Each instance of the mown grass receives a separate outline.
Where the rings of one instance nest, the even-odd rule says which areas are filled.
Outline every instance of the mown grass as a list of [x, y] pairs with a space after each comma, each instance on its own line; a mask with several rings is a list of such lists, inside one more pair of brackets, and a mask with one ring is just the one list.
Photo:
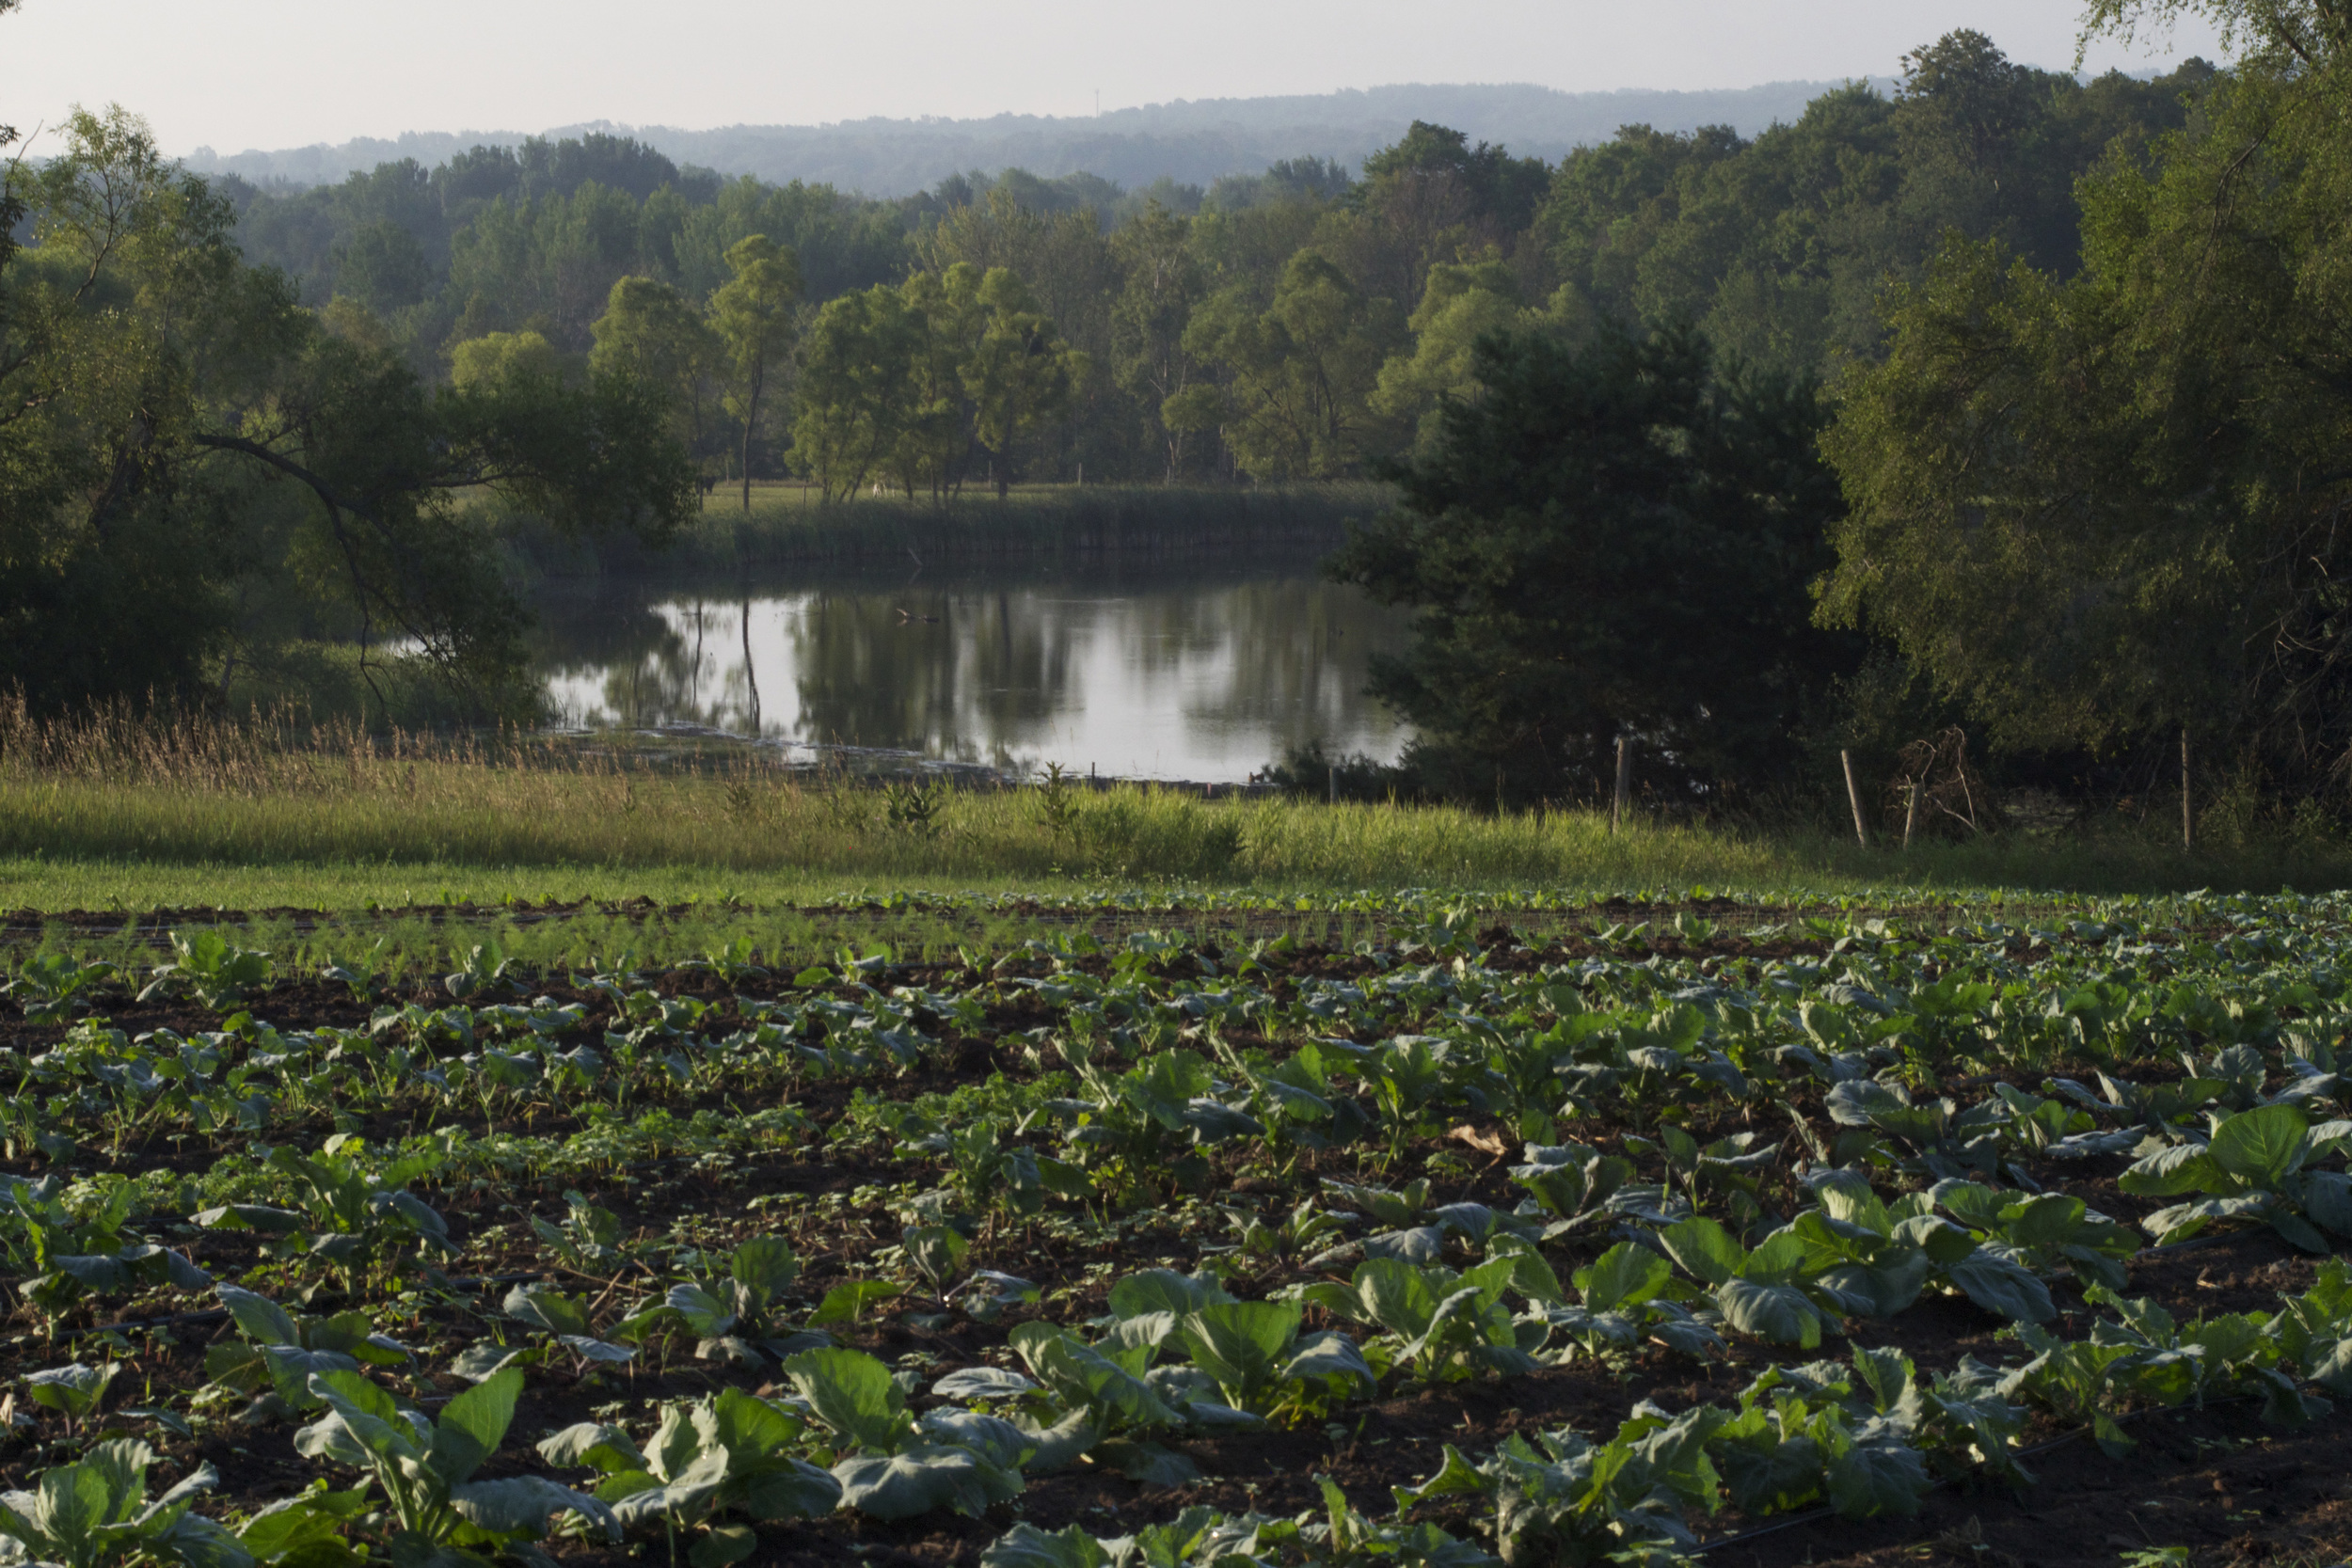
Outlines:
[[800, 486], [756, 486], [749, 512], [723, 490], [707, 498], [698, 522], [660, 550], [650, 550], [625, 536], [590, 540], [562, 537], [532, 518], [509, 518], [501, 534], [526, 573], [556, 577], [658, 571], [715, 571], [754, 564], [962, 562], [1069, 553], [1188, 553], [1282, 546], [1328, 547], [1342, 542], [1349, 520], [1368, 518], [1391, 503], [1391, 491], [1381, 484], [1352, 483], [1257, 487], [1042, 485], [1018, 487], [1003, 500], [982, 488], [940, 502], [894, 495], [827, 503]]

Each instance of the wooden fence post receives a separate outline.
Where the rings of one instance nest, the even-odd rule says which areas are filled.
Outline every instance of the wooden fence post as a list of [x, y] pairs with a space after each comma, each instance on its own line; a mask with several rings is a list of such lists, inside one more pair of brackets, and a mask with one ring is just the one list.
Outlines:
[[2181, 732], [2182, 842], [2185, 853], [2194, 851], [2194, 826], [2190, 739], [2188, 727], [2184, 723]]
[[1869, 845], [1865, 816], [1850, 750], [1841, 750], [1841, 759], [1858, 842], [1861, 847], [1867, 849]]
[[1616, 744], [1616, 776], [1610, 822], [1610, 832], [1614, 835], [1629, 805], [1631, 764], [1630, 736], [1619, 736]]
[[1922, 796], [1922, 782], [1916, 778], [1910, 782], [1903, 834], [1902, 848], [1906, 851], [1910, 848], [1915, 824], [1916, 811]]

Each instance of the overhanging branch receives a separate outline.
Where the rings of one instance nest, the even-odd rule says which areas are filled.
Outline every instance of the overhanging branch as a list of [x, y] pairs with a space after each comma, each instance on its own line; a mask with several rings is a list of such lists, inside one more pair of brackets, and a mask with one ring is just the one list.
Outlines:
[[[368, 509], [350, 502], [312, 470], [261, 443], [244, 437], [199, 433], [192, 437], [199, 446], [250, 457], [290, 476], [310, 488], [321, 501], [327, 516], [329, 530], [344, 560], [360, 618], [359, 673], [389, 717], [389, 703], [370, 666], [369, 655], [373, 630], [371, 598], [385, 599], [381, 592], [373, 588], [342, 519], [347, 511], [372, 522], [381, 532], [382, 525]], [[405, 622], [388, 598], [385, 605], [396, 622]]]
[[333, 513], [350, 512], [372, 522], [375, 521], [372, 509], [340, 495], [323, 477], [265, 445], [244, 437], [199, 433], [192, 437], [198, 445], [211, 449], [236, 452], [251, 457], [281, 471], [310, 488]]

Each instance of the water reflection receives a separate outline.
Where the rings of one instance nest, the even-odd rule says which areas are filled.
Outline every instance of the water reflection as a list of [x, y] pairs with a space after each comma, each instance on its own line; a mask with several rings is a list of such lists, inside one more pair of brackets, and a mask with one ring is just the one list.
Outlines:
[[1127, 776], [1235, 781], [1311, 737], [1336, 749], [1392, 757], [1406, 736], [1386, 712], [1362, 695], [1370, 655], [1402, 647], [1406, 619], [1315, 577], [1311, 560], [1240, 569], [1039, 567], [1026, 572], [926, 573], [909, 580], [801, 576], [788, 581], [686, 581], [554, 598], [541, 607], [545, 673], [556, 706], [573, 723], [643, 726], [681, 721], [795, 744], [903, 748], [947, 759], [1011, 768], [1057, 762]]

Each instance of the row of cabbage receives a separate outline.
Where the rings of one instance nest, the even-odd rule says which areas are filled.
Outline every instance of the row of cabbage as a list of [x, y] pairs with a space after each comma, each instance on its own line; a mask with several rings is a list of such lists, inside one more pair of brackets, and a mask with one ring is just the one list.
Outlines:
[[[624, 973], [580, 977], [600, 1004], [525, 999], [495, 963], [450, 977], [451, 1006], [381, 1005], [365, 1030], [276, 1030], [257, 1018], [269, 994], [230, 995], [220, 1031], [130, 1037], [93, 1018], [20, 1066], [17, 1114], [41, 1136], [259, 1132], [316, 1108], [564, 1105], [632, 1124], [702, 1087], [852, 1075], [880, 1089], [843, 1126], [882, 1135], [941, 1184], [910, 1199], [894, 1267], [978, 1318], [1037, 1298], [1029, 1282], [964, 1267], [971, 1243], [999, 1219], [1135, 1192], [1144, 1171], [1194, 1179], [1220, 1162], [1351, 1148], [1376, 1170], [1466, 1112], [1532, 1135], [1510, 1178], [1526, 1196], [1512, 1209], [1436, 1200], [1429, 1181], [1342, 1180], [1279, 1211], [1227, 1197], [1232, 1249], [1322, 1275], [1259, 1301], [1232, 1301], [1213, 1278], [1152, 1277], [1097, 1334], [1026, 1322], [1012, 1336], [1023, 1367], [975, 1370], [946, 1393], [983, 1408], [907, 1410], [903, 1373], [820, 1340], [825, 1327], [910, 1289], [907, 1279], [858, 1279], [787, 1312], [788, 1250], [758, 1243], [709, 1260], [598, 1330], [582, 1305], [543, 1286], [510, 1294], [501, 1330], [456, 1364], [478, 1386], [440, 1416], [491, 1409], [541, 1359], [627, 1360], [656, 1337], [685, 1333], [703, 1355], [786, 1365], [803, 1402], [773, 1479], [869, 1512], [986, 1505], [1025, 1474], [1081, 1457], [1150, 1480], [1184, 1474], [1169, 1434], [1308, 1417], [1413, 1380], [1523, 1375], [1549, 1362], [1650, 1344], [1706, 1355], [1728, 1334], [1811, 1347], [1836, 1320], [1893, 1314], [1931, 1289], [1954, 1291], [2026, 1325], [2050, 1320], [2052, 1285], [2071, 1278], [2111, 1306], [2137, 1238], [2074, 1198], [2038, 1190], [2044, 1161], [2127, 1159], [2125, 1192], [2176, 1201], [2144, 1220], [2152, 1238], [2177, 1239], [2210, 1225], [2262, 1221], [2313, 1252], [2350, 1232], [2335, 1060], [2342, 990], [2321, 962], [2263, 934], [2193, 945], [2080, 930], [2036, 958], [2008, 932], [1938, 948], [1884, 929], [1846, 929], [1820, 962], [1677, 974], [1676, 962], [1624, 958], [1507, 974], [1462, 941], [1381, 955], [1363, 981], [1268, 980], [1156, 938], [1103, 956], [1068, 943], [953, 993], [889, 983], [886, 961], [859, 958], [781, 980], [733, 958], [732, 981], [781, 995], [706, 1006]], [[397, 1252], [457, 1256], [430, 1190], [481, 1157], [480, 1141], [446, 1132], [379, 1150], [352, 1135], [224, 1157], [185, 1213], [198, 1225], [263, 1232], [277, 1255], [362, 1277]], [[70, 1182], [8, 1180], [0, 1233], [37, 1306], [208, 1280], [183, 1255], [134, 1232], [154, 1184]], [[349, 1323], [258, 1329], [237, 1309], [252, 1354], [221, 1386], [325, 1416], [310, 1429], [318, 1457], [413, 1472], [439, 1428], [371, 1402], [359, 1366], [397, 1351]], [[942, 1030], [978, 1031], [993, 1007], [1026, 993], [1057, 1021], [1025, 1041], [1044, 1075], [979, 1095], [889, 1100], [893, 1075], [938, 1060]], [[1934, 1090], [1939, 1074], [2008, 1060], [2005, 1030], [2032, 1016], [2111, 1073], [1992, 1085], [1970, 1104]], [[496, 1506], [548, 1508], [510, 1528], [485, 1492], [444, 1518], [419, 1502], [400, 1528], [488, 1529], [511, 1544], [576, 1506], [532, 1484]], [[663, 1494], [707, 1452], [618, 1435], [575, 1457]], [[534, 1222], [548, 1259], [612, 1261], [609, 1217], [580, 1200], [565, 1223]], [[1719, 1107], [1788, 1118], [1783, 1139], [1744, 1132], [1702, 1143], [1675, 1119]], [[1614, 1153], [1560, 1139], [1572, 1117], [1630, 1126]], [[35, 1385], [65, 1410], [104, 1370], [66, 1368]], [[60, 1020], [104, 980], [47, 983]], [[1599, 1253], [1563, 1288], [1544, 1249]], [[2158, 1084], [2122, 1075], [2170, 1050], [2183, 1076]], [[421, 1449], [385, 1461], [357, 1414]], [[750, 1541], [710, 1523], [697, 1550], [720, 1555]], [[777, 1135], [808, 1131], [787, 1108], [761, 1113]], [[1311, 1533], [1288, 1520], [1251, 1526], [1296, 1544]], [[251, 954], [214, 963], [260, 984]]]
[[[2032, 1196], [2028, 1162], [2133, 1154], [2125, 1192], [2185, 1198], [2146, 1222], [2159, 1239], [2181, 1239], [2214, 1222], [2265, 1220], [2311, 1251], [2352, 1227], [2343, 1154], [2333, 1012], [2306, 1010], [2293, 1022], [2233, 1001], [2209, 1018], [2173, 1083], [2046, 1078], [2034, 1090], [2003, 1082], [1971, 1106], [1920, 1088], [1929, 1062], [1974, 1050], [1966, 1030], [1947, 1029], [1936, 1053], [1919, 1043], [1926, 990], [1949, 998], [1951, 975], [1880, 1009], [1890, 1029], [1870, 1041], [1841, 1037], [1836, 999], [1793, 1009], [1803, 1038], [1768, 1043], [1775, 1013], [1718, 994], [1610, 1005], [1594, 981], [1502, 975], [1464, 956], [1388, 974], [1388, 990], [1415, 995], [1406, 1021], [1449, 1032], [1400, 1034], [1374, 1043], [1313, 1035], [1285, 1053], [1224, 1037], [1230, 995], [1165, 977], [1170, 943], [1136, 939], [1100, 977], [1057, 954], [1057, 976], [1015, 976], [953, 996], [855, 979], [871, 958], [796, 977], [823, 994], [736, 1003], [733, 1033], [696, 1032], [718, 1008], [612, 975], [585, 980], [614, 1012], [598, 1051], [584, 1003], [381, 1007], [368, 1030], [278, 1031], [244, 1011], [192, 1041], [162, 1030], [133, 1039], [92, 1020], [24, 1061], [11, 1111], [51, 1147], [95, 1116], [120, 1141], [170, 1125], [258, 1133], [278, 1117], [470, 1093], [486, 1114], [544, 1102], [623, 1118], [651, 1094], [919, 1061], [934, 1043], [918, 1020], [974, 1027], [1009, 987], [1046, 992], [1062, 1014], [1030, 1049], [1062, 1071], [1003, 1090], [978, 1114], [877, 1100], [866, 1109], [913, 1159], [945, 1159], [933, 1212], [969, 1227], [973, 1210], [1034, 1212], [1052, 1197], [1092, 1199], [1161, 1171], [1199, 1180], [1227, 1145], [1275, 1153], [1356, 1145], [1381, 1161], [1465, 1112], [1549, 1136], [1568, 1117], [1613, 1117], [1642, 1130], [1623, 1140], [1665, 1178], [1638, 1182], [1627, 1158], [1545, 1141], [1513, 1175], [1532, 1195], [1516, 1214], [1414, 1201], [1411, 1187], [1358, 1204], [1398, 1224], [1360, 1247], [1427, 1261], [1449, 1234], [1479, 1245], [1498, 1227], [1523, 1238], [1540, 1210], [1546, 1234], [1629, 1218], [1671, 1228], [1712, 1208], [1749, 1246], [1706, 1248], [1742, 1279], [1751, 1250], [1782, 1273], [1761, 1173], [1798, 1169], [1850, 1255], [1831, 1262], [1816, 1224], [1811, 1272], [1877, 1270], [1867, 1298], [1885, 1311], [1919, 1265], [2012, 1316], [2047, 1315], [2011, 1264], [2036, 1247], [2112, 1283], [2117, 1232], [2074, 1206], [1970, 1196], [1962, 1221], [1995, 1251], [1963, 1257], [1949, 1226], [1897, 1236], [1926, 1217], [1852, 1202], [1869, 1177], [1953, 1194], [1990, 1184]], [[263, 1228], [335, 1263], [370, 1251], [381, 1234], [446, 1246], [447, 1227], [410, 1185], [444, 1164], [447, 1138], [369, 1163], [342, 1134], [310, 1154], [289, 1148], [225, 1160], [238, 1200], [202, 1208], [199, 1223]], [[71, 1296], [73, 1287], [186, 1276], [151, 1252], [56, 1243], [56, 1207], [19, 1181], [5, 1247], [64, 1261], [42, 1281], [42, 1299]], [[1670, 1120], [1716, 1104], [1782, 1114], [1818, 1093], [1832, 1127], [1789, 1116], [1796, 1151], [1745, 1132], [1702, 1145]], [[1283, 1004], [1328, 1026], [1306, 984]], [[1477, 1011], [1461, 998], [1491, 990], [1517, 1009]], [[450, 977], [478, 990], [513, 984], [496, 971]], [[1279, 1233], [1326, 1233], [1318, 1214], [1298, 1213]], [[1168, 1036], [1145, 1004], [1188, 1020]], [[1104, 988], [1123, 977], [1132, 993], [1119, 1006]], [[769, 1123], [800, 1131], [787, 1108]]]
[[[151, 1449], [117, 1435], [0, 1501], [0, 1530], [36, 1560], [97, 1568], [149, 1555], [204, 1568], [358, 1562], [376, 1544], [397, 1560], [457, 1567], [490, 1552], [539, 1562], [551, 1534], [689, 1536], [695, 1568], [740, 1560], [757, 1548], [754, 1525], [851, 1510], [889, 1520], [945, 1507], [973, 1513], [1018, 1496], [1028, 1478], [1089, 1461], [1174, 1481], [1185, 1462], [1152, 1434], [1216, 1432], [1269, 1419], [1282, 1401], [1353, 1393], [1372, 1369], [1335, 1334], [1298, 1338], [1295, 1312], [1227, 1300], [1206, 1280], [1160, 1272], [1127, 1278], [1112, 1292], [1113, 1323], [1096, 1344], [1036, 1323], [1012, 1338], [1027, 1371], [973, 1368], [933, 1381], [914, 1413], [910, 1377], [854, 1349], [800, 1349], [781, 1363], [791, 1393], [765, 1399], [736, 1389], [667, 1406], [642, 1438], [614, 1424], [577, 1423], [535, 1446], [550, 1475], [473, 1479], [504, 1443], [524, 1378], [502, 1366], [430, 1415], [361, 1370], [391, 1362], [399, 1348], [358, 1339], [345, 1352], [303, 1345], [322, 1331], [250, 1292], [225, 1291], [251, 1363], [311, 1420], [292, 1438], [297, 1451], [361, 1480], [342, 1491], [323, 1481], [230, 1528], [191, 1509], [217, 1478], [202, 1470], [157, 1499], [146, 1497]], [[2178, 1321], [2157, 1307], [2094, 1288], [2092, 1302], [2110, 1313], [2085, 1340], [2018, 1329], [2028, 1360], [2003, 1370], [1968, 1359], [1934, 1377], [1894, 1352], [1857, 1350], [1849, 1361], [1767, 1368], [1728, 1404], [1639, 1408], [1603, 1441], [1567, 1429], [1515, 1436], [1481, 1459], [1446, 1446], [1437, 1473], [1395, 1493], [1393, 1519], [1359, 1513], [1327, 1478], [1324, 1517], [1221, 1516], [1201, 1509], [1120, 1541], [1018, 1526], [982, 1557], [989, 1568], [1103, 1568], [1109, 1563], [1489, 1563], [1489, 1553], [1410, 1514], [1426, 1503], [1470, 1509], [1505, 1563], [1669, 1560], [1697, 1546], [1692, 1521], [1731, 1505], [1751, 1519], [1822, 1504], [1850, 1518], [1912, 1513], [1937, 1481], [1968, 1472], [2027, 1481], [2017, 1447], [2033, 1410], [2079, 1424], [2113, 1454], [2134, 1446], [2117, 1418], [2131, 1410], [2250, 1396], [2273, 1422], [2296, 1426], [2328, 1408], [2310, 1386], [2352, 1393], [2352, 1279], [2338, 1260], [2278, 1310]], [[71, 1377], [37, 1384], [56, 1409], [90, 1413], [96, 1398]], [[1186, 1361], [1152, 1364], [1171, 1345]]]

